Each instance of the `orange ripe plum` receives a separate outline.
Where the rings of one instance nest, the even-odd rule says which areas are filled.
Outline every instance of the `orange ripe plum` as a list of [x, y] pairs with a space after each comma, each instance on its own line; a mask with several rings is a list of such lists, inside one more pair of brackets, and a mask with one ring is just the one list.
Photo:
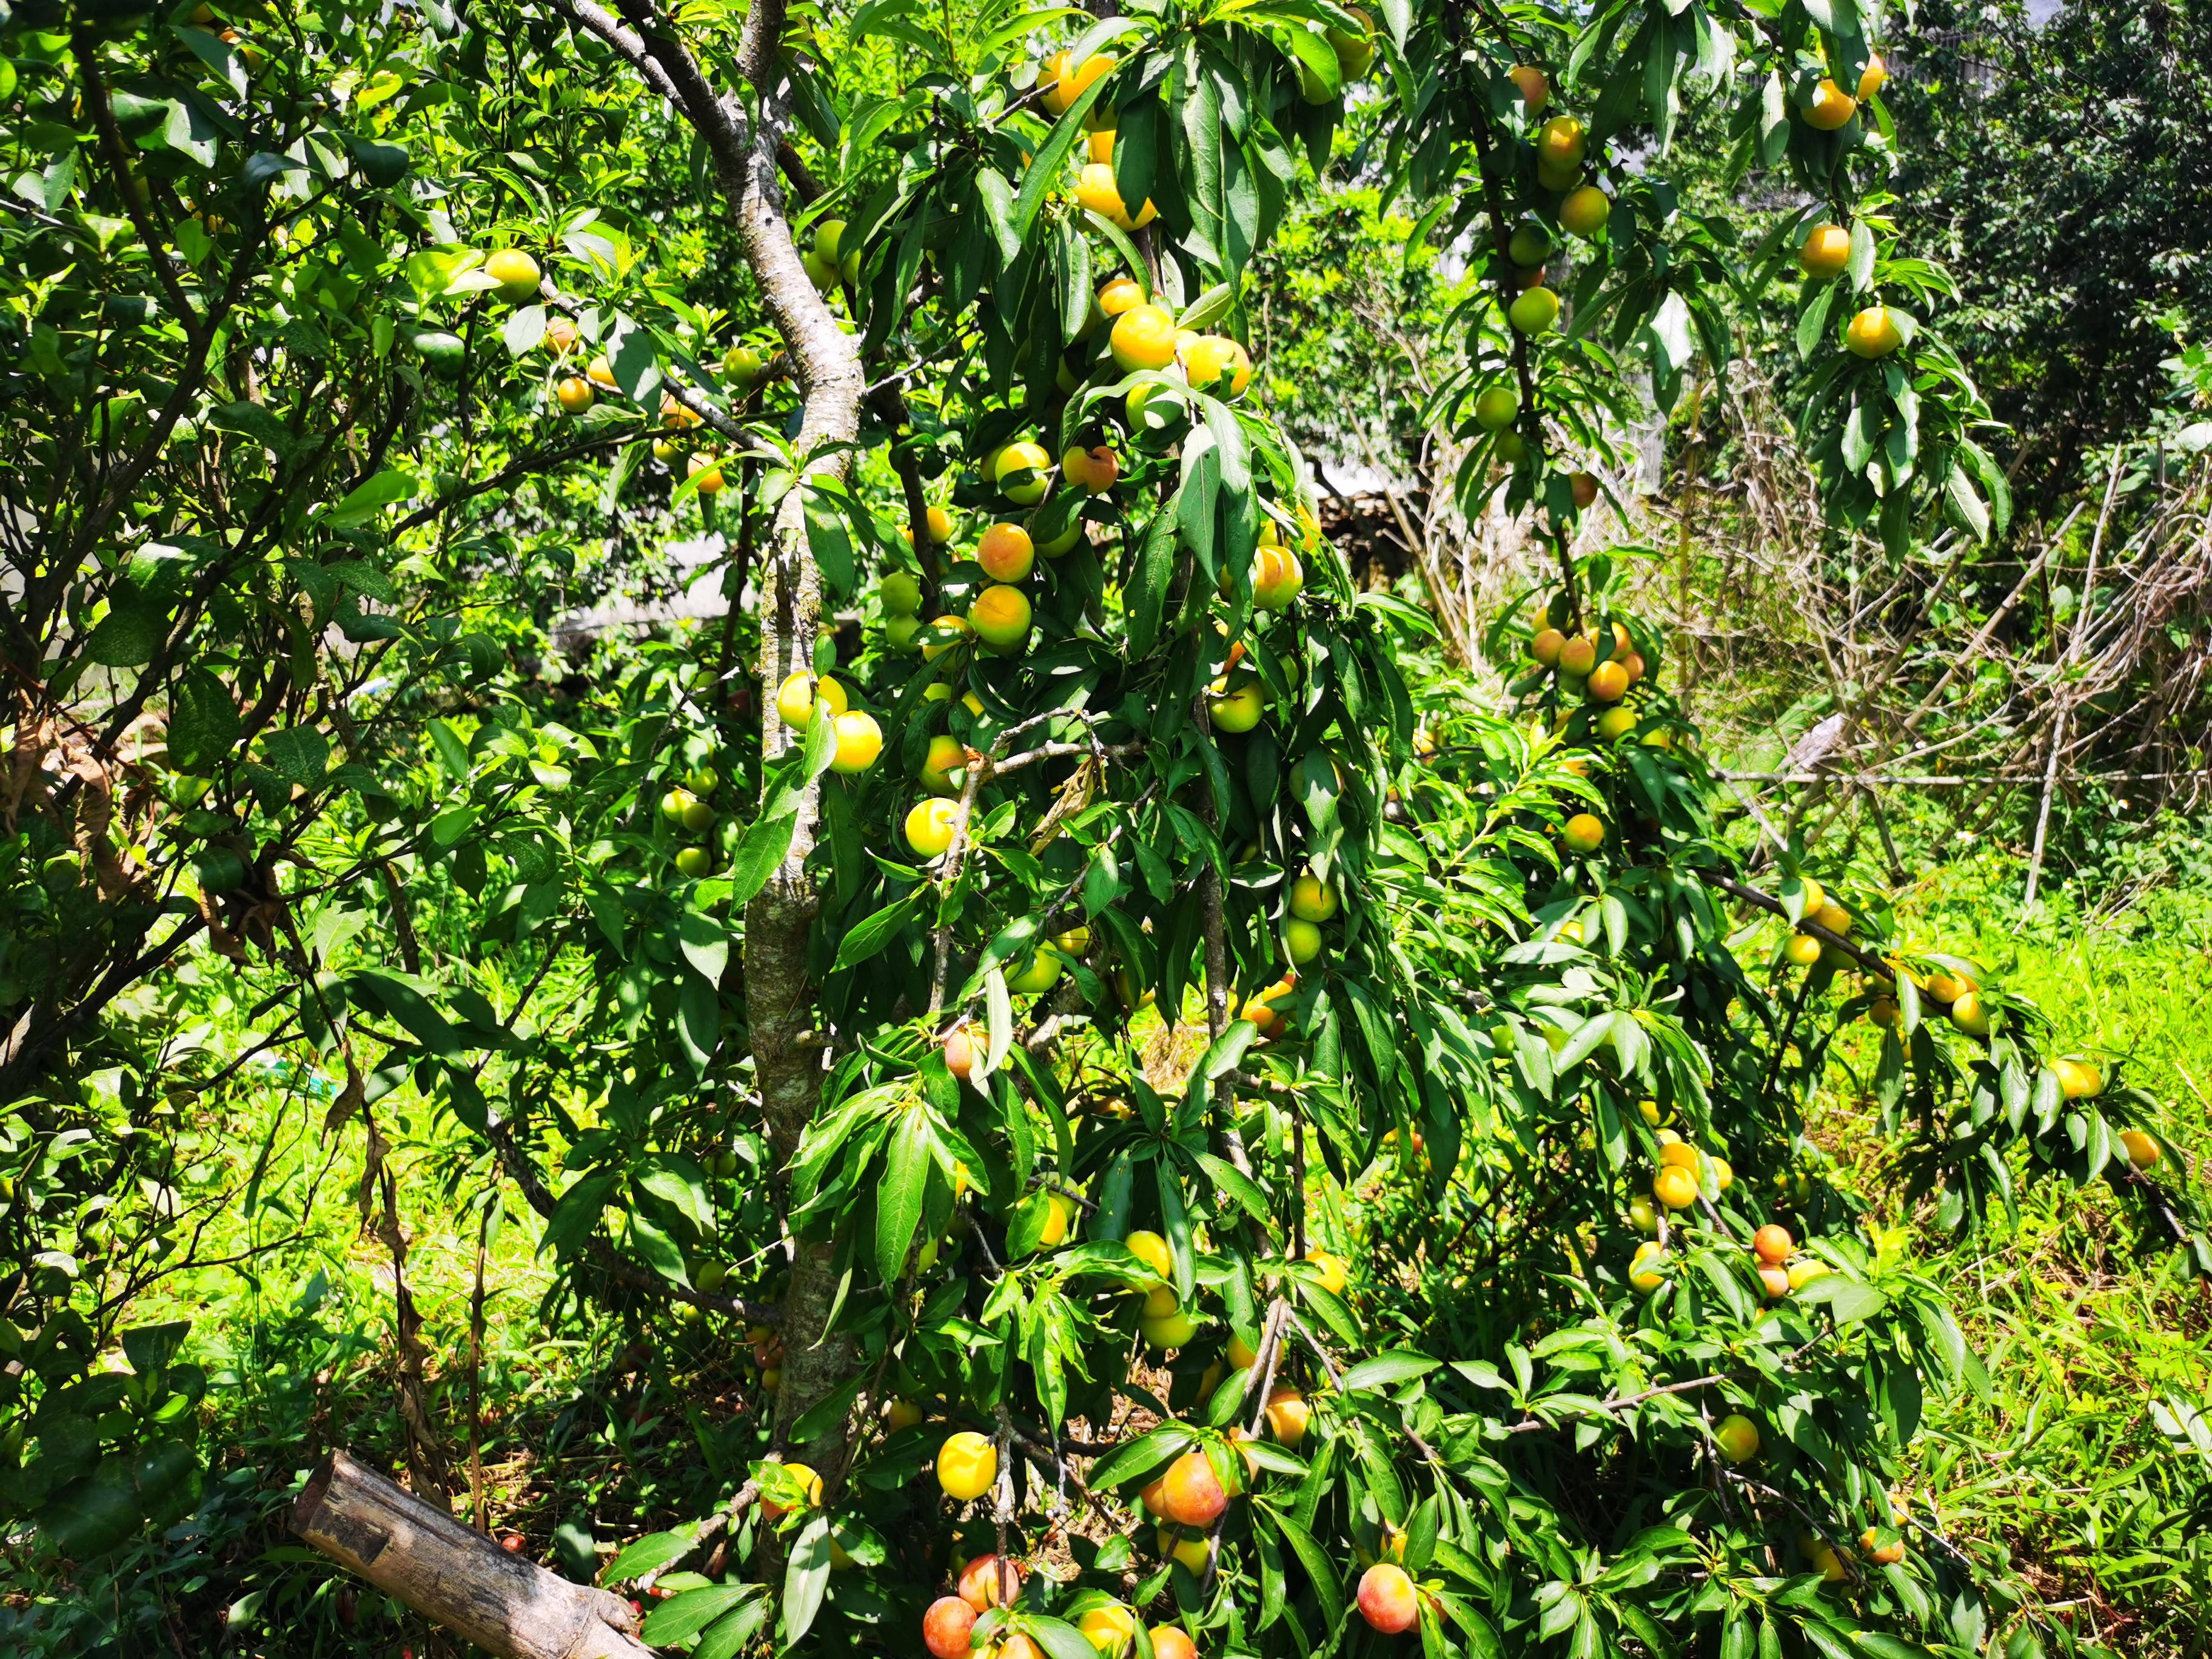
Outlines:
[[1164, 1519], [1190, 1528], [1209, 1528], [1225, 1510], [1229, 1498], [1203, 1451], [1194, 1449], [1183, 1454], [1170, 1465], [1162, 1480], [1161, 1503]]
[[970, 1650], [972, 1631], [978, 1615], [976, 1610], [961, 1595], [949, 1595], [938, 1598], [925, 1612], [922, 1626], [925, 1646], [934, 1659], [963, 1659]]
[[1373, 1629], [1386, 1634], [1399, 1634], [1412, 1627], [1419, 1617], [1419, 1600], [1412, 1580], [1403, 1569], [1390, 1562], [1378, 1562], [1363, 1573], [1358, 1589], [1358, 1603], [1361, 1614]]

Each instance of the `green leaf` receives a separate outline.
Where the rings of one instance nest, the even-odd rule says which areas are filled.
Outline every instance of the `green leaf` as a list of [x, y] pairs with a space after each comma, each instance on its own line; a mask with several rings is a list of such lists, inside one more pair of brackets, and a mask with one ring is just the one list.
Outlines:
[[[659, 1604], [645, 1620], [641, 1633], [644, 1640], [657, 1646], [678, 1643], [694, 1635], [758, 1591], [751, 1583], [715, 1584], [685, 1591]], [[611, 1576], [613, 1582], [638, 1575], [631, 1573]]]
[[807, 1522], [793, 1546], [785, 1578], [778, 1636], [779, 1647], [788, 1648], [800, 1641], [811, 1627], [822, 1603], [831, 1571], [830, 1517], [817, 1514]]
[[763, 889], [781, 865], [789, 850], [796, 829], [796, 815], [787, 813], [761, 818], [747, 830], [732, 857], [727, 873], [732, 908], [740, 910]]
[[169, 749], [172, 763], [185, 771], [213, 770], [216, 763], [228, 757], [239, 741], [241, 727], [239, 711], [230, 692], [215, 675], [202, 668], [187, 671], [173, 695], [169, 726]]
[[324, 523], [338, 529], [354, 528], [367, 524], [392, 503], [412, 497], [417, 488], [416, 479], [410, 474], [386, 468], [353, 489], [331, 509]]
[[632, 1542], [614, 1558], [600, 1577], [600, 1583], [610, 1584], [629, 1582], [652, 1571], [680, 1557], [689, 1548], [696, 1529], [687, 1528], [648, 1534]]
[[874, 1246], [877, 1273], [886, 1285], [896, 1285], [902, 1274], [905, 1261], [921, 1219], [928, 1172], [933, 1163], [933, 1137], [927, 1112], [918, 1099], [901, 1112], [888, 1147], [885, 1171], [877, 1194]]
[[329, 742], [320, 732], [309, 726], [295, 726], [265, 736], [261, 742], [262, 760], [288, 781], [302, 787], [313, 787], [322, 781], [328, 766]]
[[1132, 576], [1132, 591], [1127, 629], [1132, 658], [1146, 656], [1158, 636], [1169, 588], [1174, 574], [1181, 492], [1170, 495], [1153, 517], [1141, 545], [1136, 568]]
[[1818, 1277], [1791, 1293], [1791, 1299], [1802, 1305], [1826, 1304], [1838, 1326], [1860, 1322], [1885, 1309], [1889, 1298], [1879, 1290], [1836, 1272]]
[[1160, 1465], [1188, 1447], [1194, 1438], [1190, 1431], [1180, 1424], [1166, 1421], [1107, 1455], [1091, 1469], [1088, 1483], [1092, 1491], [1105, 1491], [1124, 1484]]
[[125, 668], [143, 666], [152, 661], [167, 635], [168, 619], [165, 611], [149, 605], [118, 602], [84, 639], [82, 654], [91, 662], [107, 667]]
[[687, 961], [710, 984], [719, 985], [726, 969], [730, 951], [729, 937], [719, 923], [696, 910], [678, 910], [674, 926], [681, 951]]
[[846, 969], [868, 960], [882, 951], [919, 909], [929, 890], [919, 887], [902, 898], [880, 908], [846, 932], [840, 942], [835, 964], [837, 969]]
[[1351, 1368], [1344, 1375], [1341, 1384], [1342, 1392], [1348, 1394], [1365, 1389], [1377, 1389], [1427, 1374], [1438, 1367], [1440, 1362], [1412, 1351], [1395, 1350], [1381, 1353]]

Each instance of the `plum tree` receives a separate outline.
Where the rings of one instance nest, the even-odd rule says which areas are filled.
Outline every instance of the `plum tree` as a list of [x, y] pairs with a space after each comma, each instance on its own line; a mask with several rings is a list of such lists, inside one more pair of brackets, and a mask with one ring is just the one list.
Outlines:
[[[1887, 998], [1874, 1090], [1940, 1215], [1966, 1225], [2022, 1170], [2100, 1178], [2205, 1248], [2135, 1088], [2041, 1064], [2034, 1011], [1954, 960], [1905, 957], [1869, 894], [1836, 921], [1791, 846], [1769, 891], [1747, 882], [1657, 638], [1623, 606], [1631, 551], [1584, 534], [1631, 368], [1671, 409], [1697, 354], [1723, 363], [1743, 249], [1666, 179], [1682, 100], [1723, 102], [1745, 164], [1787, 172], [1809, 204], [1755, 261], [1766, 281], [1802, 246], [1800, 423], [1829, 534], [1899, 559], [1939, 522], [1982, 536], [2003, 507], [1975, 392], [1925, 318], [1945, 283], [1857, 209], [1881, 151], [1850, 85], [1879, 100], [1858, 8], [1347, 7], [1321, 0], [1079, 13], [694, 9], [550, 0], [481, 9], [331, 7], [257, 91], [215, 38], [41, 34], [23, 54], [41, 199], [85, 216], [82, 251], [44, 251], [16, 469], [41, 577], [8, 605], [46, 681], [8, 693], [56, 758], [13, 837], [76, 908], [46, 983], [8, 1004], [9, 1088], [41, 1082], [144, 966], [205, 937], [225, 961], [281, 968], [300, 1042], [344, 1078], [334, 1132], [395, 1095], [540, 1213], [567, 1291], [759, 1329], [736, 1475], [696, 1526], [630, 1543], [608, 1583], [724, 1561], [655, 1608], [644, 1633], [728, 1654], [753, 1642], [953, 1656], [1307, 1654], [1364, 1621], [1435, 1648], [1639, 1649], [1891, 1650], [2037, 1614], [1938, 1550], [1859, 1571], [1838, 1550], [1908, 1456], [1923, 1392], [1972, 1372], [1940, 1289], [1863, 1243], [1797, 1126], [1834, 1030]], [[1401, 666], [1432, 619], [1359, 581], [1322, 534], [1311, 469], [1269, 412], [1255, 262], [1352, 121], [1365, 155], [1470, 261], [1466, 361], [1434, 401], [1466, 448], [1462, 500], [1522, 514], [1556, 573], [1498, 624], [1535, 663], [1505, 708], [1416, 708]], [[464, 629], [512, 568], [524, 617], [568, 592], [568, 544], [629, 512], [706, 538], [729, 610], [580, 708], [538, 685], [539, 641]], [[6, 1502], [75, 1546], [100, 1493], [136, 1522], [163, 1514], [192, 1387], [144, 1341], [144, 1382], [27, 1459]], [[404, 947], [402, 861], [471, 893], [525, 1001], [558, 955], [595, 988], [575, 1029], [541, 1027]], [[635, 167], [544, 167], [456, 88], [520, 99], [548, 144], [605, 113]], [[1740, 908], [1814, 945], [1803, 975], [1762, 985], [1729, 949]], [[41, 1285], [37, 1401], [104, 1350]], [[128, 779], [38, 702], [93, 732], [162, 714], [162, 769]], [[277, 874], [321, 857], [326, 921], [302, 928]], [[416, 92], [380, 101], [352, 76], [368, 40]], [[88, 377], [105, 353], [140, 390], [111, 404]], [[1801, 1516], [1826, 1556], [1775, 1577]], [[675, 427], [699, 436], [696, 469], [651, 458]]]

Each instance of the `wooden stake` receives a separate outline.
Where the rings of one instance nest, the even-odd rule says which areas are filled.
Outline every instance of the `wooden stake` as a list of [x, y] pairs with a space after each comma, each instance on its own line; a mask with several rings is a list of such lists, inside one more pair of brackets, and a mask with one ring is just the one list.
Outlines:
[[574, 1583], [501, 1548], [498, 1544], [337, 1450], [316, 1470], [294, 1508], [291, 1529], [305, 1541], [425, 1617], [503, 1659], [648, 1659], [652, 1651], [635, 1638], [639, 1620], [629, 1602], [610, 1592]]

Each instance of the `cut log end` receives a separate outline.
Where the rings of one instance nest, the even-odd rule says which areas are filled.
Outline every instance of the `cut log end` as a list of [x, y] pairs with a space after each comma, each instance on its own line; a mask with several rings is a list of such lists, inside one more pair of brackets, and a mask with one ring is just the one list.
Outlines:
[[503, 1659], [647, 1659], [650, 1650], [636, 1639], [637, 1616], [629, 1602], [605, 1590], [572, 1583], [501, 1548], [497, 1542], [406, 1492], [341, 1450], [333, 1452], [311, 1476], [294, 1508], [291, 1529], [306, 1542], [428, 1619]]

